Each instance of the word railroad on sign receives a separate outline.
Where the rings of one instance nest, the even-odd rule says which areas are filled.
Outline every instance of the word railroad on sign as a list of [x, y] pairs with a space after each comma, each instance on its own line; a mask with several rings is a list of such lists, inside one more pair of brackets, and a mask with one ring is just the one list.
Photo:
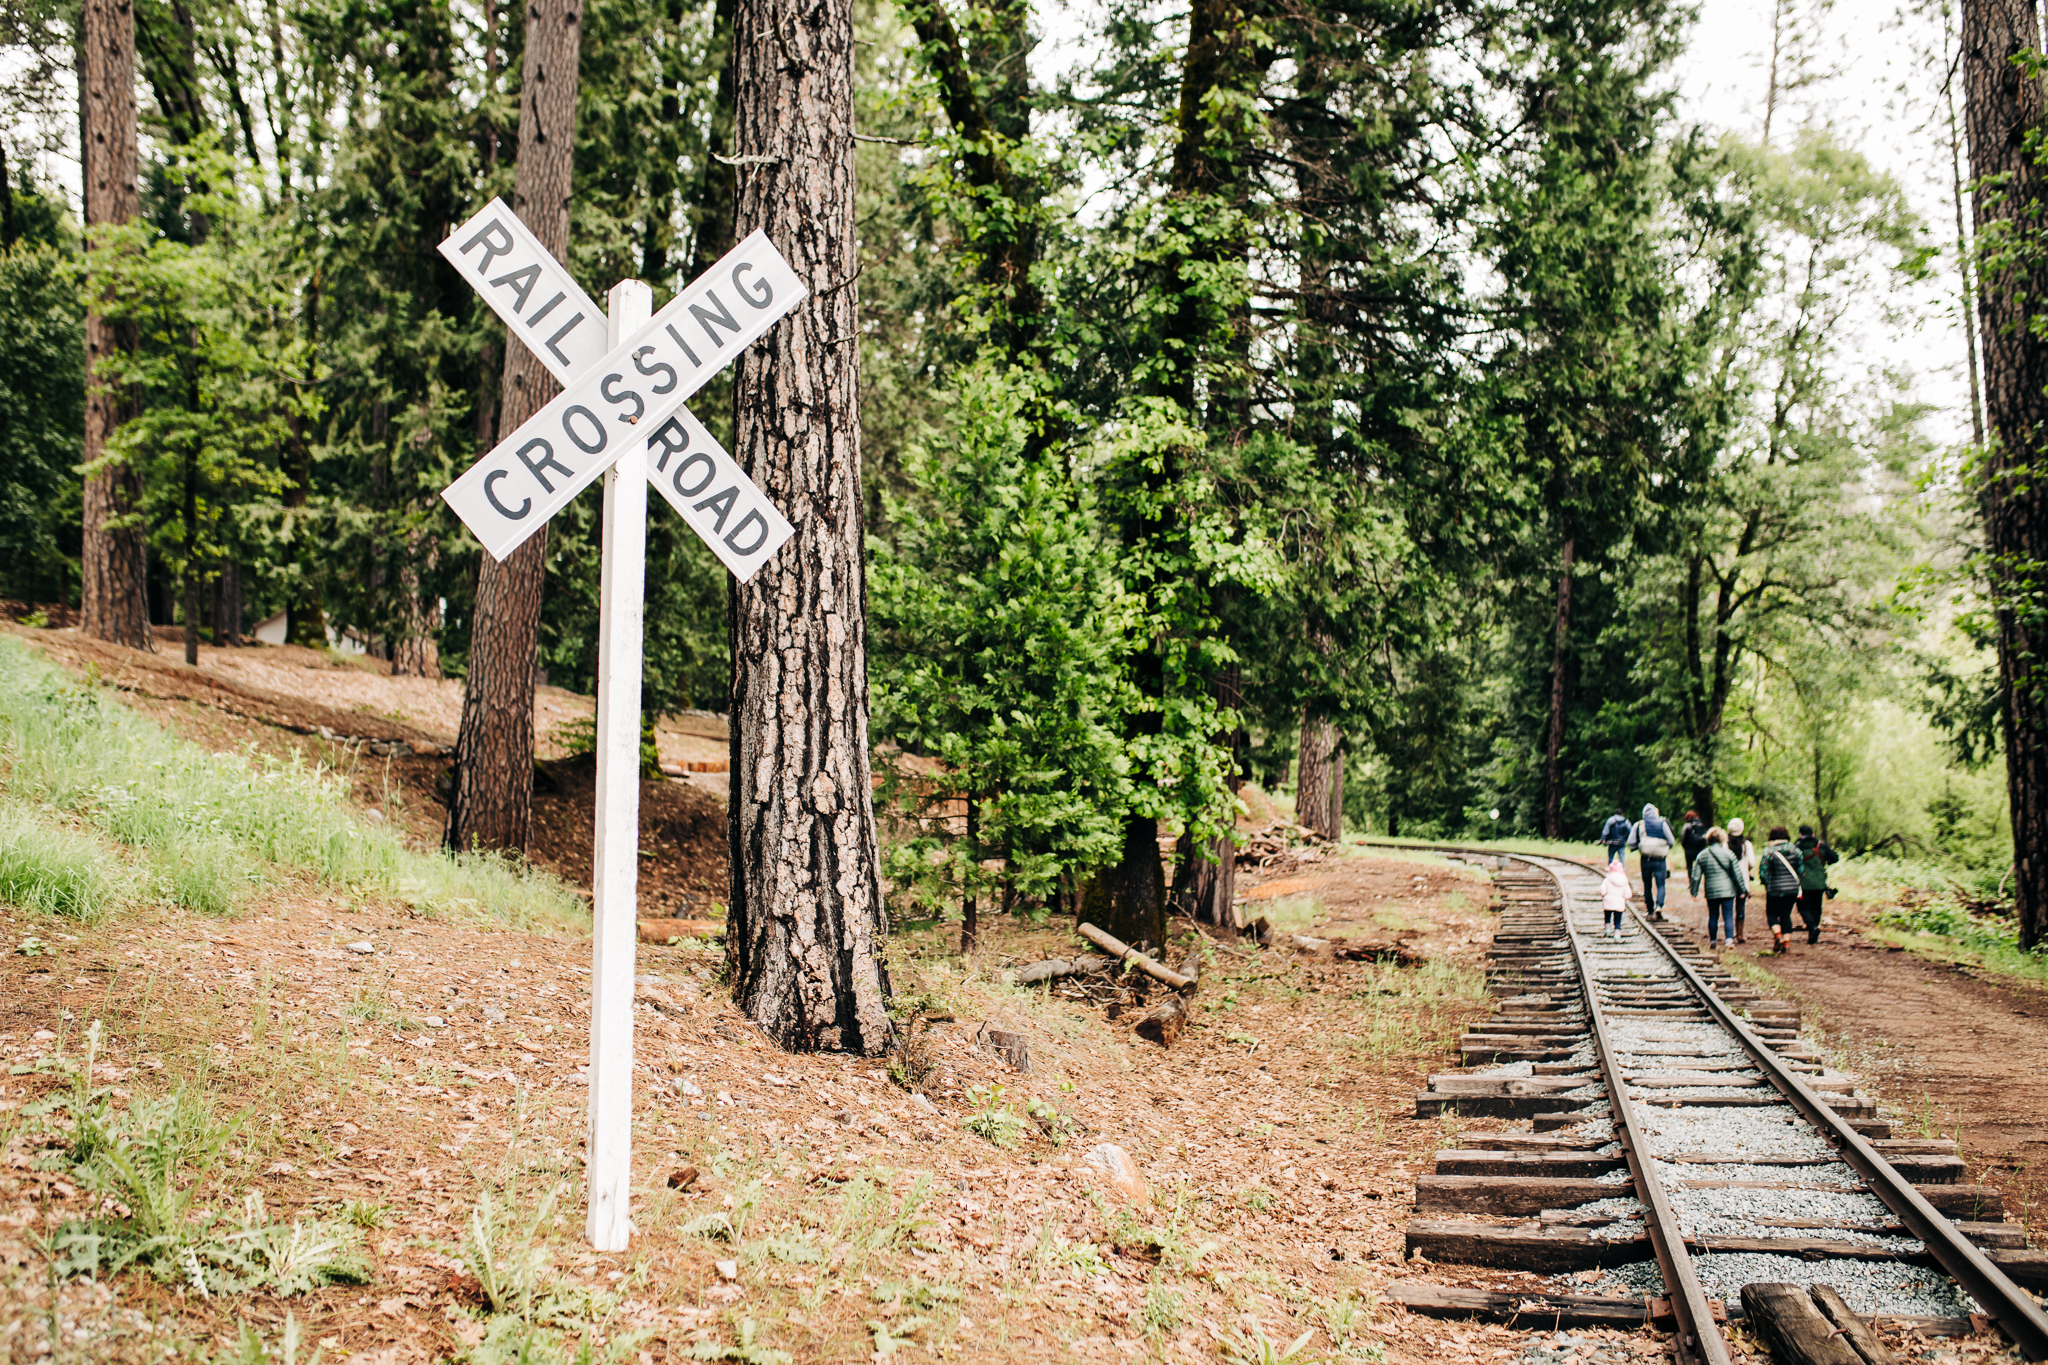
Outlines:
[[605, 474], [598, 671], [595, 826], [593, 855], [594, 949], [589, 1118], [587, 1137], [588, 1239], [598, 1250], [625, 1250], [630, 1238], [629, 1189], [639, 825], [639, 753], [647, 485], [650, 480], [738, 579], [747, 581], [795, 531], [749, 477], [683, 406], [686, 399], [805, 296], [806, 288], [764, 234], [755, 232], [651, 317], [651, 290], [643, 281], [622, 281], [601, 310], [509, 208], [495, 199], [441, 244], [440, 251], [563, 386], [563, 391], [442, 492], [444, 498], [494, 558], [502, 561], [594, 479]]

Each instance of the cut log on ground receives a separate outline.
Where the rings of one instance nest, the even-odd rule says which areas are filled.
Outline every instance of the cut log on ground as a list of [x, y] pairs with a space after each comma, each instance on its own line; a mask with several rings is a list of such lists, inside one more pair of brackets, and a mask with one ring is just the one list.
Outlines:
[[1141, 1036], [1158, 1042], [1163, 1047], [1171, 1047], [1186, 1022], [1188, 1015], [1187, 993], [1192, 991], [1199, 978], [1201, 959], [1200, 949], [1196, 946], [1185, 955], [1180, 966], [1180, 972], [1190, 983], [1186, 993], [1177, 991], [1155, 1006], [1139, 1021], [1136, 1031]]
[[1076, 927], [1079, 934], [1120, 962], [1127, 962], [1149, 977], [1176, 990], [1188, 989], [1196, 983], [1192, 979], [1170, 969], [1089, 923], [1082, 923]]
[[1868, 1323], [1854, 1312], [1836, 1289], [1831, 1286], [1819, 1283], [1808, 1286], [1810, 1296], [1816, 1306], [1867, 1365], [1892, 1365], [1896, 1357], [1886, 1348]]
[[1019, 985], [1038, 984], [1072, 975], [1088, 975], [1106, 970], [1114, 964], [1111, 959], [1093, 954], [1083, 954], [1071, 959], [1047, 959], [1004, 973], [1010, 984]]
[[1754, 1283], [1743, 1286], [1741, 1294], [1749, 1326], [1771, 1349], [1779, 1365], [1866, 1365], [1859, 1355], [1815, 1305], [1809, 1293], [1800, 1286], [1782, 1283]]
[[1468, 1319], [1510, 1324], [1527, 1329], [1608, 1328], [1631, 1330], [1642, 1326], [1646, 1316], [1645, 1305], [1639, 1300], [1590, 1296], [1518, 1295], [1424, 1284], [1397, 1283], [1389, 1288], [1391, 1302], [1414, 1313], [1437, 1318]]

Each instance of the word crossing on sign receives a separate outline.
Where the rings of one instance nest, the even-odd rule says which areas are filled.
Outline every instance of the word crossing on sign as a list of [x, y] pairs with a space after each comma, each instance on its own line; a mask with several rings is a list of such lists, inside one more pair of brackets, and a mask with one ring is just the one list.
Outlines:
[[510, 210], [495, 199], [442, 244], [441, 251], [564, 385], [563, 391], [444, 491], [442, 496], [494, 557], [502, 560], [618, 458], [627, 445], [646, 444], [648, 476], [740, 581], [747, 581], [794, 530], [739, 466], [682, 407], [684, 401], [802, 298], [808, 291], [762, 232], [751, 235], [614, 348], [603, 347], [604, 316]]

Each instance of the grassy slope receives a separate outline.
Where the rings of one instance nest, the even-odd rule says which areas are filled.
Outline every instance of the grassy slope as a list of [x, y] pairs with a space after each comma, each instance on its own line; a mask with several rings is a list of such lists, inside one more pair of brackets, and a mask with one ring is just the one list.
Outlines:
[[81, 682], [12, 639], [0, 640], [0, 895], [16, 904], [81, 919], [139, 900], [155, 900], [211, 915], [230, 912], [260, 888], [297, 881], [395, 899], [421, 915], [475, 915], [515, 926], [583, 927], [588, 917], [576, 895], [557, 880], [498, 857], [425, 851], [408, 846], [396, 831], [366, 823], [348, 809], [337, 774], [255, 755], [221, 755], [181, 740], [130, 711], [92, 676]]

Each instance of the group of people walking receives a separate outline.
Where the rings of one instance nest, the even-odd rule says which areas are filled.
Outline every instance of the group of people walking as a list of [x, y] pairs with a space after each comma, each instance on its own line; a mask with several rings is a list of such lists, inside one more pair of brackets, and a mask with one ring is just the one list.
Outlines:
[[1759, 873], [1763, 883], [1766, 920], [1773, 936], [1772, 953], [1787, 952], [1795, 908], [1811, 943], [1818, 943], [1824, 903], [1836, 893], [1829, 884], [1827, 868], [1840, 856], [1802, 823], [1796, 841], [1782, 825], [1771, 828], [1762, 847], [1746, 836], [1744, 821], [1731, 818], [1726, 828], [1705, 825], [1694, 811], [1687, 811], [1679, 831], [1650, 804], [1634, 822], [1618, 807], [1604, 825], [1600, 839], [1607, 852], [1607, 871], [1603, 885], [1604, 935], [1618, 938], [1626, 907], [1633, 894], [1626, 875], [1626, 850], [1638, 851], [1644, 907], [1653, 918], [1663, 918], [1671, 853], [1682, 850], [1689, 894], [1706, 900], [1708, 937], [1713, 948], [1746, 942], [1745, 911]]

